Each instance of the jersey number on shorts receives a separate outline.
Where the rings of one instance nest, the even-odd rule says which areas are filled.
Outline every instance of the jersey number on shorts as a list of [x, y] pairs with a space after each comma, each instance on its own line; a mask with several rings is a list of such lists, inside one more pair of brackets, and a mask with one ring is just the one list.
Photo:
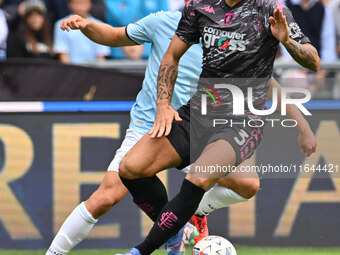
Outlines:
[[247, 132], [242, 129], [241, 129], [238, 134], [240, 136], [238, 137], [235, 136], [234, 139], [239, 146], [240, 144], [240, 146], [244, 145], [247, 140], [248, 137], [249, 139], [249, 136]]

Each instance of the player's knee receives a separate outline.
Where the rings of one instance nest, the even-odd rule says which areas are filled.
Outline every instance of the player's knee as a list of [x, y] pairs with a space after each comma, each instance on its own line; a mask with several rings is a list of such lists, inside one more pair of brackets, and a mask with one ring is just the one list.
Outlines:
[[135, 170], [135, 168], [134, 164], [132, 164], [131, 160], [128, 154], [127, 154], [122, 160], [119, 165], [119, 175], [127, 179], [133, 179], [135, 178], [134, 174]]
[[85, 202], [85, 204], [88, 210], [94, 218], [98, 218], [109, 211], [115, 204], [119, 203], [124, 196], [119, 196], [120, 193], [97, 191]]
[[200, 187], [205, 190], [208, 190], [211, 185], [213, 184], [211, 180], [212, 179], [206, 178], [190, 178], [190, 176], [188, 176], [185, 178], [197, 186]]
[[242, 190], [242, 194], [241, 194], [244, 198], [249, 199], [256, 195], [260, 187], [260, 182], [258, 178], [253, 178], [255, 179], [250, 179], [244, 186]]
[[139, 166], [137, 161], [132, 158], [129, 154], [126, 154], [119, 166], [119, 175], [127, 179], [135, 179], [144, 177], [148, 177], [145, 174], [146, 170], [143, 167]]

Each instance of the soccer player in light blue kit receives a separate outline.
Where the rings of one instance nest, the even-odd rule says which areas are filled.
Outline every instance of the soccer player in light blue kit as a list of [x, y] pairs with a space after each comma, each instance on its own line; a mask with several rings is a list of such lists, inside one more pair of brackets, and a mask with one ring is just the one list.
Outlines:
[[[81, 203], [69, 216], [64, 223], [54, 239], [46, 254], [66, 254], [76, 245], [85, 238], [96, 222], [99, 217], [107, 212], [127, 194], [127, 190], [120, 180], [118, 173], [119, 163], [129, 149], [146, 133], [152, 128], [156, 112], [156, 107], [155, 103], [157, 94], [156, 84], [160, 62], [170, 42], [181, 16], [181, 12], [160, 12], [148, 16], [140, 21], [121, 28], [114, 28], [108, 25], [94, 22], [88, 19], [84, 19], [76, 15], [72, 16], [61, 24], [62, 29], [65, 22], [70, 22], [70, 28], [79, 29], [87, 36], [94, 41], [109, 46], [125, 46], [141, 44], [148, 42], [152, 42], [152, 48], [146, 71], [142, 89], [139, 93], [131, 111], [131, 121], [124, 140], [111, 163], [99, 189], [86, 201]], [[197, 77], [201, 71], [202, 52], [201, 48], [198, 44], [182, 62], [182, 72], [176, 89], [173, 103], [173, 107], [176, 109], [187, 102], [190, 97], [190, 79]], [[188, 224], [186, 230], [192, 234], [189, 240], [182, 240], [183, 236], [183, 230], [176, 236], [168, 241], [166, 247], [168, 247], [168, 254], [184, 254], [185, 249], [183, 241], [187, 246], [194, 235], [194, 225]], [[158, 215], [155, 215], [154, 221]]]
[[[114, 47], [126, 46], [152, 42], [152, 47], [142, 88], [131, 111], [131, 121], [124, 140], [110, 165], [98, 190], [93, 193], [89, 199], [76, 207], [63, 224], [46, 253], [47, 255], [58, 254], [63, 255], [68, 253], [71, 249], [85, 238], [93, 227], [99, 217], [107, 212], [127, 194], [127, 190], [120, 180], [118, 173], [119, 164], [124, 155], [152, 128], [156, 113], [157, 83], [157, 77], [161, 60], [169, 45], [181, 16], [181, 12], [159, 12], [150, 15], [139, 21], [126, 27], [114, 28], [108, 25], [91, 21], [75, 15], [63, 21], [60, 26], [62, 30], [79, 29], [92, 40], [98, 43]], [[246, 201], [257, 193], [259, 186], [258, 177], [252, 178], [225, 178], [223, 184], [226, 188], [218, 184], [206, 193], [196, 213], [202, 216], [220, 208], [236, 203]], [[190, 99], [190, 79], [198, 77], [201, 71], [202, 49], [200, 45], [193, 45], [181, 59], [178, 76], [172, 101], [172, 105], [176, 110]], [[185, 247], [193, 236], [194, 232], [192, 225], [188, 225], [174, 237], [170, 239], [166, 245], [169, 255], [175, 255], [184, 254]], [[305, 141], [310, 141], [313, 133], [301, 137]], [[154, 219], [159, 216], [155, 214]], [[310, 145], [304, 142], [305, 146]]]

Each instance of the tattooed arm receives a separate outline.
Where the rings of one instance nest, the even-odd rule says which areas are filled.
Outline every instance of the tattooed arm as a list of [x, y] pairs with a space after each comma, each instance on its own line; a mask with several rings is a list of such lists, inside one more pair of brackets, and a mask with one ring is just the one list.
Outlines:
[[319, 68], [321, 62], [317, 52], [315, 48], [310, 44], [309, 43], [305, 44], [301, 44], [289, 38], [287, 42], [283, 44], [294, 60], [302, 66], [316, 72], [320, 69]]
[[297, 63], [298, 63], [302, 66], [316, 72], [317, 70], [318, 72], [321, 62], [316, 49], [312, 45], [308, 43], [304, 44], [301, 44], [293, 40], [289, 36], [289, 28], [285, 17], [281, 9], [277, 8], [274, 12], [274, 16], [270, 17], [271, 31], [274, 37], [284, 45], [287, 50]]
[[175, 34], [166, 53], [164, 55], [160, 67], [157, 80], [157, 112], [153, 128], [151, 129], [149, 133], [153, 138], [158, 137], [165, 135], [167, 136], [170, 132], [173, 120], [177, 121], [181, 121], [178, 112], [173, 109], [171, 105], [171, 100], [174, 88], [178, 73], [178, 67], [179, 61], [182, 56], [187, 50], [191, 45], [184, 42]]
[[159, 104], [164, 103], [161, 101], [163, 101], [169, 105], [170, 105], [173, 92], [178, 73], [178, 65], [176, 60], [174, 65], [171, 60], [170, 63], [164, 63], [164, 65], [162, 60], [162, 63], [160, 67], [157, 82], [157, 104]]

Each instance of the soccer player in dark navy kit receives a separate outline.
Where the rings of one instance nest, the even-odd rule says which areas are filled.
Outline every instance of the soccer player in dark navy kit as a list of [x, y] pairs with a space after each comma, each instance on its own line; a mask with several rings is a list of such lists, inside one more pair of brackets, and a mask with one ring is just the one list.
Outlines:
[[194, 162], [192, 169], [217, 165], [225, 167], [236, 166], [252, 155], [261, 140], [262, 128], [249, 126], [240, 128], [227, 125], [213, 129], [209, 117], [203, 118], [201, 111], [202, 94], [207, 91], [218, 93], [221, 104], [208, 103], [209, 116], [227, 116], [238, 122], [264, 116], [257, 116], [246, 106], [244, 115], [233, 115], [232, 97], [230, 90], [222, 88], [216, 89], [208, 86], [203, 90], [197, 90], [188, 103], [176, 111], [171, 106], [171, 99], [178, 71], [178, 64], [181, 57], [191, 45], [203, 41], [203, 65], [199, 83], [204, 83], [209, 78], [232, 79], [247, 99], [248, 88], [252, 89], [252, 100], [257, 109], [264, 109], [278, 44], [282, 43], [295, 60], [301, 65], [313, 71], [318, 71], [320, 64], [320, 59], [316, 50], [294, 20], [290, 11], [280, 1], [273, 0], [194, 0], [185, 7], [177, 30], [168, 49], [163, 58], [158, 75], [158, 87], [157, 114], [153, 128], [126, 154], [119, 167], [121, 179], [132, 195], [135, 202], [147, 204], [149, 209], [164, 208], [156, 212], [158, 218], [145, 241], [133, 248], [128, 254], [145, 255], [150, 254], [181, 228], [194, 213], [206, 190], [224, 176], [224, 171], [207, 176], [198, 176], [192, 171], [187, 175], [178, 194], [169, 203], [160, 205], [160, 201], [166, 201], [158, 196], [165, 187], [154, 179], [155, 174], [165, 169], [173, 167], [179, 168]]

